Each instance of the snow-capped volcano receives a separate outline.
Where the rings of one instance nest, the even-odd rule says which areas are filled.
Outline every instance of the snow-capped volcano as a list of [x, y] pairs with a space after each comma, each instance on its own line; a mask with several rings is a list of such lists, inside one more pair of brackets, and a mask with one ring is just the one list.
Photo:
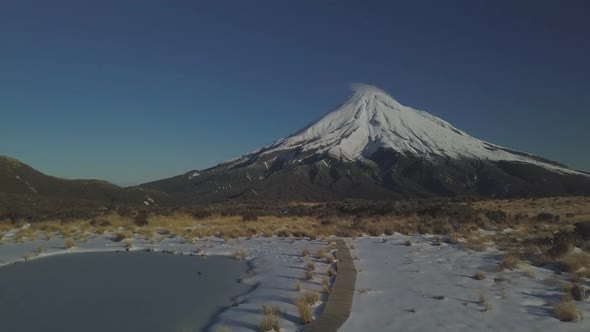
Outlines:
[[257, 199], [311, 200], [316, 201], [349, 198], [388, 199], [446, 196], [510, 197], [590, 194], [590, 174], [571, 170], [562, 164], [529, 154], [512, 150], [477, 139], [435, 116], [403, 105], [380, 89], [366, 85], [356, 85], [354, 93], [339, 107], [308, 126], [263, 148], [205, 170], [188, 172], [179, 176], [142, 185], [176, 195], [190, 201], [208, 201], [232, 198]]
[[447, 122], [429, 113], [402, 105], [381, 89], [369, 85], [357, 84], [352, 87], [356, 91], [345, 103], [307, 127], [256, 152], [253, 154], [266, 154], [284, 150], [297, 149], [304, 152], [326, 153], [334, 157], [349, 160], [369, 158], [380, 148], [391, 149], [404, 155], [408, 154], [431, 158], [435, 157], [464, 158], [498, 161], [502, 160], [532, 163], [554, 171], [570, 173], [579, 173], [568, 169], [562, 165], [539, 158], [532, 155], [515, 151], [477, 139], [451, 125]]

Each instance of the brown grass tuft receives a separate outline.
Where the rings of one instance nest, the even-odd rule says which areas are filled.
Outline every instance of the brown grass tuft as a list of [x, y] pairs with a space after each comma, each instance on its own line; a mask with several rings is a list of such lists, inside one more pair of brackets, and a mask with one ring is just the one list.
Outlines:
[[311, 323], [313, 319], [311, 310], [311, 306], [306, 303], [302, 298], [298, 298], [294, 300], [295, 307], [296, 306], [300, 316], [302, 323], [305, 324]]
[[583, 253], [576, 253], [574, 254], [570, 254], [563, 257], [558, 261], [559, 266], [563, 271], [571, 273], [577, 272], [582, 269], [586, 269], [590, 268], [590, 255]]
[[233, 257], [238, 260], [246, 260], [249, 254], [248, 250], [243, 248], [240, 248], [233, 251], [232, 254]]
[[67, 249], [71, 248], [75, 246], [75, 243], [73, 239], [71, 238], [66, 238], [64, 241], [64, 245], [66, 249]]
[[307, 248], [303, 248], [301, 252], [301, 257], [302, 255], [304, 257], [309, 256], [309, 254], [310, 254], [308, 249]]
[[275, 331], [280, 331], [279, 316], [280, 312], [278, 307], [273, 305], [263, 305], [261, 310], [262, 312], [262, 317], [260, 323], [260, 331], [263, 332], [274, 330]]
[[308, 280], [312, 280], [314, 275], [313, 276], [313, 272], [311, 271], [305, 271], [305, 279]]
[[332, 277], [337, 275], [337, 271], [335, 270], [333, 266], [331, 266], [328, 271], [328, 276]]
[[471, 237], [466, 240], [467, 241], [463, 244], [464, 248], [476, 251], [483, 251], [487, 249], [486, 240], [481, 238], [477, 238]]
[[504, 255], [501, 262], [500, 261], [499, 266], [498, 265], [499, 270], [507, 270], [505, 269], [511, 270], [515, 269], [518, 265], [520, 260], [518, 256], [515, 254], [509, 253], [511, 254]]
[[324, 293], [329, 293], [330, 291], [330, 279], [327, 277], [326, 277], [322, 279], [322, 288]]
[[478, 280], [484, 280], [486, 277], [485, 273], [480, 271], [479, 271], [474, 274], [473, 279]]
[[567, 322], [576, 321], [580, 318], [581, 315], [573, 301], [569, 300], [570, 301], [566, 300], [559, 303], [554, 306], [554, 313], [556, 318], [563, 322]]
[[323, 255], [322, 259], [323, 257], [329, 265], [330, 264], [334, 263], [335, 260], [332, 254], [328, 252], [327, 252]]
[[300, 297], [309, 305], [313, 305], [317, 302], [318, 302], [320, 298], [319, 294], [313, 291], [305, 290]]

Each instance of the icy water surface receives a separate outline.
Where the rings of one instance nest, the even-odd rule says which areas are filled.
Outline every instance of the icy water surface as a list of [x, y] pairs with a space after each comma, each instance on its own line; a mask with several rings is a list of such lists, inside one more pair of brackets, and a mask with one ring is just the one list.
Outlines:
[[0, 267], [0, 330], [15, 332], [57, 331], [62, 332], [93, 332], [140, 331], [169, 332], [201, 331], [209, 322], [216, 311], [231, 304], [231, 298], [247, 290], [247, 286], [237, 283], [238, 278], [246, 271], [246, 264], [226, 257], [209, 257], [205, 260], [195, 256], [181, 256], [159, 253], [137, 252], [107, 252], [61, 255]]

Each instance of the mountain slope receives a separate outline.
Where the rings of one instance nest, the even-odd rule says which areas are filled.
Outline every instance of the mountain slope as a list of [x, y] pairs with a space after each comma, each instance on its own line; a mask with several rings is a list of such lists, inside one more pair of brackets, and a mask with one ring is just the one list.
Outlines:
[[112, 202], [130, 203], [141, 204], [145, 201], [149, 204], [153, 200], [168, 200], [168, 195], [151, 190], [140, 188], [122, 188], [105, 181], [95, 180], [67, 180], [49, 176], [44, 174], [21, 162], [13, 158], [5, 156], [0, 156], [0, 192], [4, 193], [54, 197]]
[[477, 139], [428, 113], [403, 106], [380, 89], [360, 84], [353, 95], [342, 105], [305, 128], [249, 154], [200, 172], [192, 172], [176, 177], [142, 185], [142, 187], [162, 190], [188, 201], [204, 201], [231, 198], [266, 198], [313, 200], [326, 200], [346, 198], [399, 198], [466, 195], [505, 197], [590, 194], [590, 177], [584, 173], [568, 169], [565, 165], [532, 155], [512, 150]]

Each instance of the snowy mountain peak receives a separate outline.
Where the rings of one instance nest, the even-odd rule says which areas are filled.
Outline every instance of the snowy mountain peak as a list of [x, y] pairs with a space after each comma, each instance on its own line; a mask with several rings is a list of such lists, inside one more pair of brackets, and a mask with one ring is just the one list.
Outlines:
[[497, 161], [501, 160], [527, 162], [560, 172], [574, 172], [562, 166], [525, 153], [514, 151], [477, 139], [454, 127], [447, 122], [429, 113], [404, 106], [384, 91], [374, 86], [363, 84], [352, 84], [353, 92], [346, 102], [308, 126], [253, 153], [259, 155], [285, 150], [294, 150], [326, 154], [346, 160], [355, 160], [368, 158], [380, 148], [390, 149], [405, 155], [412, 155], [430, 159], [437, 157], [452, 158], [464, 158]]

